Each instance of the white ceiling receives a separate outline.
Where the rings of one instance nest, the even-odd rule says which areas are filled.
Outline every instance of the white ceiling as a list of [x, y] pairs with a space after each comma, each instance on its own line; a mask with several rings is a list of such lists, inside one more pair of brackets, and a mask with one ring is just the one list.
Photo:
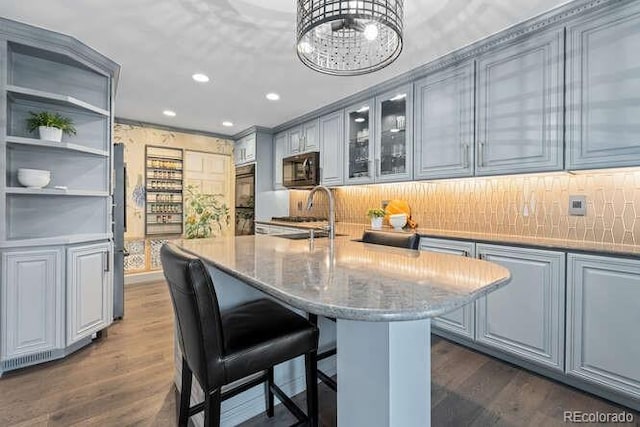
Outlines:
[[[116, 100], [116, 116], [129, 119], [225, 134], [233, 134], [253, 125], [272, 127], [416, 67], [440, 56], [563, 3], [559, 0], [405, 0], [405, 43], [403, 52], [396, 62], [382, 71], [360, 77], [338, 77], [322, 75], [307, 68], [298, 60], [295, 51], [295, 0], [21, 0], [17, 1], [0, 1], [0, 16], [21, 21], [74, 36], [122, 65], [121, 78]], [[205, 73], [213, 79], [207, 84], [196, 84], [190, 77], [195, 72]], [[279, 93], [282, 99], [275, 103], [267, 101], [264, 95], [271, 91]], [[161, 113], [167, 108], [176, 111], [177, 117], [168, 118]], [[220, 123], [226, 119], [235, 123], [234, 128], [225, 128]]]

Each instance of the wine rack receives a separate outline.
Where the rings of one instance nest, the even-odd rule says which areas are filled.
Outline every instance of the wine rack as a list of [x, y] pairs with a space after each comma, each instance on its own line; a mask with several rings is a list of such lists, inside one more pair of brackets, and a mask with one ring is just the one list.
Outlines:
[[181, 235], [183, 231], [183, 151], [179, 149], [153, 146], [145, 146], [146, 203], [145, 214], [145, 235]]

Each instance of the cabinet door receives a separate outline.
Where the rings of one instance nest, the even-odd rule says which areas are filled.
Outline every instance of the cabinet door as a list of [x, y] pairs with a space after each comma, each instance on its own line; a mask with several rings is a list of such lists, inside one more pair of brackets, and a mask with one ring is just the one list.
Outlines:
[[234, 164], [237, 165], [244, 163], [245, 143], [243, 139], [241, 139], [234, 144]]
[[[443, 330], [460, 336], [473, 341], [475, 334], [475, 303], [472, 302], [461, 308], [433, 319], [432, 324], [434, 328]], [[468, 257], [475, 257], [475, 243], [471, 242], [458, 241], [430, 238], [420, 238], [420, 250], [436, 252]]]
[[111, 323], [112, 317], [112, 277], [111, 273], [112, 257], [112, 249], [110, 243], [72, 247], [67, 249], [67, 345], [70, 345], [103, 329]]
[[416, 83], [415, 115], [416, 119], [416, 132], [414, 178], [421, 179], [473, 176], [474, 126], [474, 62], [470, 63], [434, 74]]
[[273, 183], [274, 190], [284, 189], [283, 182], [283, 159], [288, 156], [288, 132], [283, 132], [278, 134], [274, 138], [274, 172]]
[[303, 125], [303, 150], [306, 152], [313, 151], [317, 151], [320, 149], [319, 142], [319, 122], [317, 119], [308, 122]]
[[245, 149], [243, 161], [246, 162], [251, 162], [255, 161], [256, 157], [256, 135], [252, 134], [244, 138], [244, 149]]
[[375, 182], [407, 181], [412, 179], [413, 163], [413, 85], [406, 85], [395, 90], [386, 93], [377, 97], [375, 105]]
[[636, 122], [640, 114], [640, 80], [638, 76], [640, 57], [637, 53], [640, 45], [640, 7], [637, 5], [621, 8], [612, 13], [601, 14], [567, 28], [567, 54], [567, 169], [631, 166], [640, 165], [640, 129]]
[[546, 33], [536, 33], [534, 37], [505, 48], [483, 55], [478, 61], [477, 85], [478, 89], [476, 165], [476, 173], [481, 175], [558, 170], [563, 169], [563, 108], [564, 32], [560, 30]]
[[476, 338], [478, 342], [553, 369], [564, 370], [564, 330], [565, 284], [565, 253], [513, 247], [477, 244], [477, 253], [480, 258], [502, 265], [510, 270], [513, 279], [509, 284], [479, 299], [476, 304]]
[[568, 254], [567, 323], [567, 374], [621, 392], [640, 400], [640, 264], [635, 260], [586, 255]]
[[346, 142], [345, 163], [345, 184], [361, 184], [374, 182], [374, 172], [375, 168], [374, 164], [373, 123], [373, 99], [369, 101], [357, 104], [345, 110], [345, 138]]
[[297, 127], [292, 129], [288, 131], [289, 151], [292, 154], [301, 153], [303, 150], [303, 142], [304, 130], [302, 126]]
[[344, 161], [344, 115], [343, 111], [338, 111], [321, 117], [319, 122], [320, 132], [320, 144], [322, 148], [321, 155], [321, 182], [323, 185], [332, 186], [342, 185], [344, 177], [343, 169]]
[[64, 347], [64, 317], [63, 251], [59, 249], [40, 249], [36, 250], [6, 251], [2, 253], [2, 273], [0, 287], [0, 298], [2, 311], [1, 320], [2, 351], [0, 355], [2, 361]]

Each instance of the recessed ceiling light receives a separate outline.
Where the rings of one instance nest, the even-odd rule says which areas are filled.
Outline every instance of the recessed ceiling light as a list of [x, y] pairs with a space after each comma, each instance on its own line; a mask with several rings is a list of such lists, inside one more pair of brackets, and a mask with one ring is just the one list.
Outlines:
[[271, 101], [276, 101], [280, 100], [280, 95], [276, 93], [269, 93], [267, 94], [266, 95], [266, 99], [270, 100]]
[[223, 121], [222, 124], [223, 126], [228, 127], [232, 127], [234, 125], [233, 122], [229, 121]]
[[163, 113], [166, 116], [171, 117], [175, 117], [177, 113], [171, 110], [164, 110]]
[[204, 83], [209, 82], [210, 80], [208, 76], [204, 74], [200, 73], [197, 73], [192, 75], [193, 80], [197, 82]]
[[364, 122], [365, 120], [365, 118], [361, 117], [359, 117], [355, 119], [355, 122], [360, 123]]

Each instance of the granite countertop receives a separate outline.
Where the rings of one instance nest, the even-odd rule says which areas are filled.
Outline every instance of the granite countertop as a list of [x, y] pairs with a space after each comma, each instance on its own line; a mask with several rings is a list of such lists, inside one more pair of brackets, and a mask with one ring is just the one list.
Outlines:
[[257, 235], [196, 240], [182, 240], [178, 245], [211, 265], [292, 306], [314, 314], [351, 320], [384, 321], [414, 320], [438, 316], [458, 308], [509, 282], [510, 274], [508, 270], [494, 263], [451, 255], [394, 248], [353, 242], [350, 236], [336, 238], [333, 243], [328, 238], [316, 239], [312, 247], [308, 240], [293, 240], [267, 235]]
[[[414, 232], [426, 237], [463, 240], [486, 243], [529, 246], [545, 249], [552, 249], [569, 251], [590, 252], [598, 254], [640, 257], [640, 245], [571, 240], [489, 233], [423, 228], [417, 228], [416, 230], [406, 231], [398, 231], [405, 233]], [[367, 225], [363, 224], [337, 222], [336, 227], [336, 233], [347, 234], [355, 238], [360, 238], [364, 230], [371, 228]], [[327, 225], [325, 221], [315, 223], [296, 223], [295, 228], [308, 229], [317, 229]], [[291, 223], [271, 221], [263, 221], [259, 223], [284, 226]], [[385, 227], [382, 231], [398, 232], [389, 227]]]

